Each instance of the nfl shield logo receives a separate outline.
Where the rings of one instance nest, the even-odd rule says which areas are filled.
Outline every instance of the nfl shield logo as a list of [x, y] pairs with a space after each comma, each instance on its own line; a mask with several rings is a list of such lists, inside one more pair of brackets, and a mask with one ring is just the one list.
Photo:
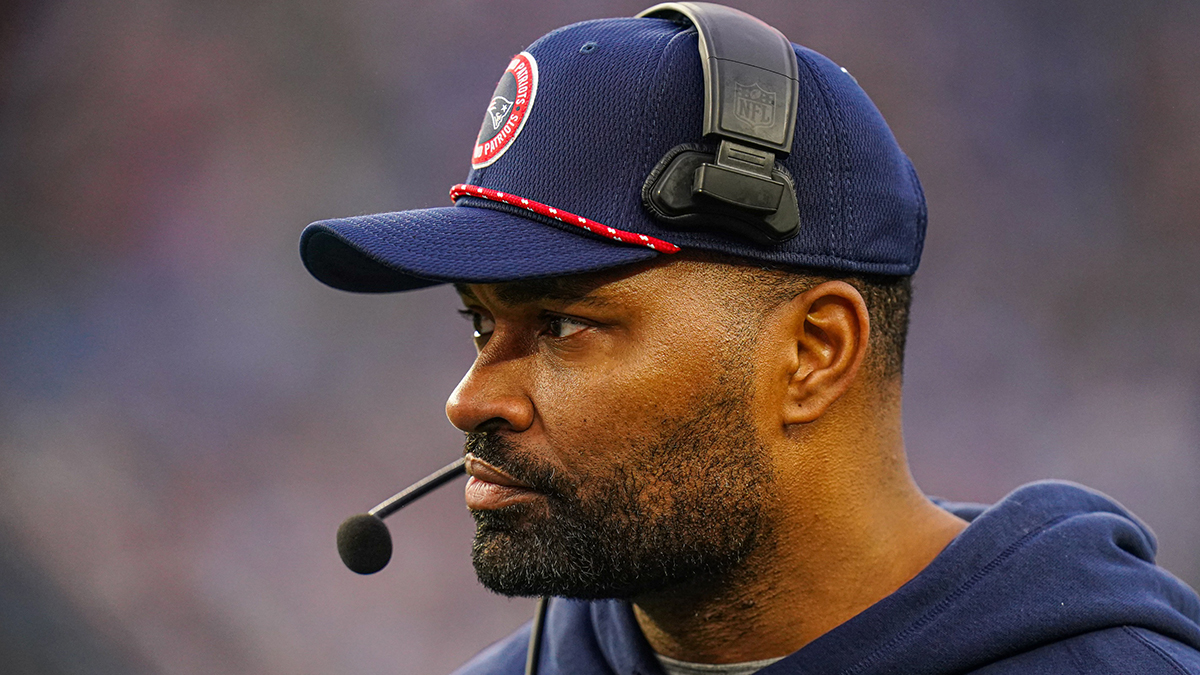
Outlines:
[[776, 93], [763, 88], [757, 81], [753, 85], [744, 85], [740, 83], [735, 83], [735, 117], [745, 123], [754, 127], [773, 125], [776, 100]]

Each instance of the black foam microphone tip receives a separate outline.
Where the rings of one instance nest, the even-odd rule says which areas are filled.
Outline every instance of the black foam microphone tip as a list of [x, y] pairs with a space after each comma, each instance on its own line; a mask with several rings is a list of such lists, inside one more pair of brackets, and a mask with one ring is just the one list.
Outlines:
[[390, 560], [393, 550], [392, 540], [388, 528], [379, 517], [367, 514], [359, 514], [346, 519], [339, 527], [337, 533], [337, 547], [341, 559], [350, 570], [363, 575], [372, 574], [384, 568]]

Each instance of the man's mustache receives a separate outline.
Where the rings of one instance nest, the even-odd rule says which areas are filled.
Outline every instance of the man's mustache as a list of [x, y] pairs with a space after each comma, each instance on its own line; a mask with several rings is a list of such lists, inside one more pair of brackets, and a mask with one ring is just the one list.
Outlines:
[[575, 484], [567, 479], [563, 474], [544, 462], [540, 462], [521, 450], [510, 440], [493, 433], [481, 432], [470, 432], [466, 434], [465, 451], [505, 472], [514, 478], [529, 485], [535, 490], [553, 497], [563, 497], [575, 494]]

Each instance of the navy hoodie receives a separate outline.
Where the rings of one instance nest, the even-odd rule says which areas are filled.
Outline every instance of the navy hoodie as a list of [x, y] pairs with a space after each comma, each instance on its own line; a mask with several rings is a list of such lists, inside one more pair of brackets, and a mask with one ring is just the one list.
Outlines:
[[[874, 605], [785, 658], [759, 671], [761, 675], [987, 674], [1058, 675], [1070, 673], [1171, 675], [1200, 674], [1200, 601], [1193, 590], [1154, 563], [1156, 543], [1151, 531], [1115, 501], [1097, 492], [1069, 483], [1048, 481], [1023, 486], [992, 507], [940, 502], [941, 506], [972, 523], [916, 577]], [[554, 598], [550, 603], [540, 661], [540, 675], [661, 675], [662, 671], [635, 620], [627, 600], [579, 601]], [[457, 671], [456, 675], [519, 675], [523, 672], [530, 629], [529, 624], [484, 651]]]

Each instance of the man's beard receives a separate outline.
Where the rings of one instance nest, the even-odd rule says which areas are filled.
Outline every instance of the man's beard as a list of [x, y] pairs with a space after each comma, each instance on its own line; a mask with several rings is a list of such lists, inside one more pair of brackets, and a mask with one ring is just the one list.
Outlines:
[[739, 386], [723, 386], [696, 398], [695, 414], [685, 420], [665, 420], [659, 433], [633, 449], [634, 458], [603, 475], [577, 480], [557, 473], [525, 454], [506, 439], [490, 433], [468, 433], [467, 451], [525, 482], [544, 495], [534, 502], [472, 512], [477, 524], [472, 559], [480, 582], [494, 592], [511, 596], [549, 595], [584, 599], [630, 598], [698, 579], [716, 579], [734, 570], [766, 535], [765, 490], [771, 475], [766, 451], [756, 439], [749, 412], [748, 384], [740, 381]]

